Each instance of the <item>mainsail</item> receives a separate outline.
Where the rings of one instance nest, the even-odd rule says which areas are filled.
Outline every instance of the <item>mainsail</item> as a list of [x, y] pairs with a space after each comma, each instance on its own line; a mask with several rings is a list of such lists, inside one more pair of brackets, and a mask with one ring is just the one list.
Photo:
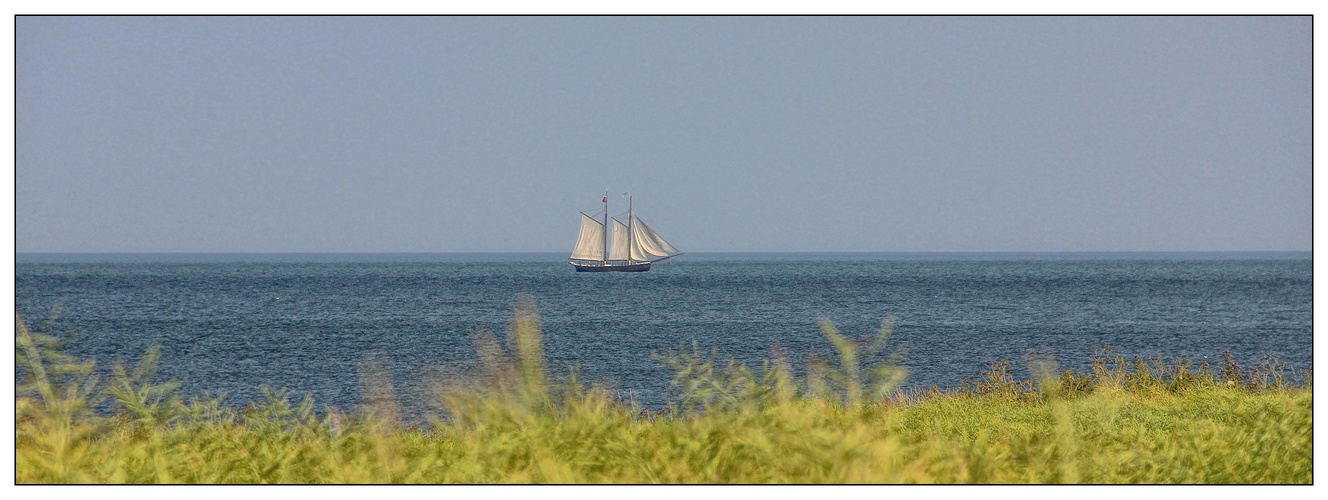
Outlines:
[[614, 218], [613, 221], [612, 242], [610, 246], [609, 256], [608, 260], [617, 261], [624, 261], [629, 259], [628, 252], [628, 226]]
[[604, 261], [604, 228], [603, 224], [583, 214], [582, 221], [576, 245], [571, 255], [570, 259]]

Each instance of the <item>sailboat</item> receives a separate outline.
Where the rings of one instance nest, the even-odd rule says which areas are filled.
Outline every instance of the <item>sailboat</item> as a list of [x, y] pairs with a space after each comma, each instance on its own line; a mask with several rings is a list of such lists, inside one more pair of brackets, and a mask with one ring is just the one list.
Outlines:
[[[632, 212], [632, 199], [629, 194], [628, 222], [624, 223], [614, 218], [610, 226], [607, 191], [603, 200], [605, 205], [603, 222], [582, 212], [581, 226], [576, 244], [568, 262], [579, 272], [648, 272], [652, 264], [663, 261], [683, 253], [662, 238]], [[611, 227], [612, 231], [605, 231], [606, 227]]]

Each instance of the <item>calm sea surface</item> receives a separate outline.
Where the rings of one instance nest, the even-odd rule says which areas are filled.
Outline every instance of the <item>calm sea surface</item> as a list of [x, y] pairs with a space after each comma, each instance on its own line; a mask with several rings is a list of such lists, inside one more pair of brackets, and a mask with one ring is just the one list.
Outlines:
[[430, 384], [478, 367], [471, 338], [484, 328], [502, 337], [516, 296], [534, 297], [543, 324], [546, 356], [555, 375], [579, 364], [585, 379], [605, 381], [651, 407], [663, 404], [671, 374], [649, 355], [693, 343], [754, 367], [769, 357], [772, 345], [786, 349], [798, 369], [809, 355], [834, 356], [816, 323], [825, 316], [851, 337], [872, 334], [886, 316], [895, 320], [891, 345], [907, 348], [908, 385], [952, 387], [993, 360], [1008, 359], [1020, 370], [1026, 352], [1051, 352], [1064, 368], [1086, 369], [1093, 346], [1113, 345], [1123, 354], [1214, 361], [1227, 348], [1245, 365], [1273, 353], [1301, 370], [1312, 363], [1312, 264], [1310, 253], [1025, 254], [689, 254], [644, 273], [574, 273], [562, 254], [136, 255], [18, 254], [16, 272], [17, 312], [32, 326], [58, 305], [64, 308], [58, 325], [81, 332], [71, 351], [105, 368], [116, 358], [133, 364], [152, 343], [164, 347], [159, 378], [180, 380], [184, 394], [223, 393], [236, 406], [258, 399], [262, 385], [313, 395], [319, 407], [355, 408], [359, 401], [356, 366], [370, 354], [382, 354], [389, 362], [404, 412], [416, 416], [428, 411]]

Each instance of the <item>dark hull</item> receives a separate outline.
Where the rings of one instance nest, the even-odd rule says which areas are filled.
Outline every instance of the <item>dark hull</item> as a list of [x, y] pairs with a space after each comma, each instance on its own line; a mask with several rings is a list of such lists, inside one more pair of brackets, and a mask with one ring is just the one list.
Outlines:
[[606, 266], [594, 265], [583, 265], [575, 263], [569, 263], [575, 267], [576, 272], [645, 272], [650, 270], [651, 263], [643, 263], [628, 265], [610, 265]]

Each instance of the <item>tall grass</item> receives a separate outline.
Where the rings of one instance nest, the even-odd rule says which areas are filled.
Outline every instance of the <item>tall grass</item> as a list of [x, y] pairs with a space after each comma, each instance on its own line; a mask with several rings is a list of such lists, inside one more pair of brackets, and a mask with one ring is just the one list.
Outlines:
[[[345, 414], [329, 409], [318, 413], [311, 397], [294, 404], [285, 392], [264, 389], [264, 400], [234, 411], [219, 397], [179, 398], [176, 385], [153, 380], [159, 349], [153, 347], [132, 370], [115, 365], [106, 384], [98, 380], [94, 366], [61, 353], [67, 342], [51, 334], [54, 315], [32, 331], [17, 317], [16, 481], [20, 483], [1147, 483], [1312, 483], [1312, 378], [1270, 357], [1246, 370], [1229, 355], [1217, 370], [1179, 360], [1127, 360], [1105, 347], [1094, 352], [1089, 372], [1059, 371], [1048, 357], [1026, 359], [1033, 379], [1015, 380], [1006, 360], [964, 380], [958, 390], [902, 390], [901, 349], [874, 365], [862, 365], [884, 351], [893, 325], [887, 320], [872, 337], [852, 341], [824, 320], [820, 327], [837, 352], [838, 362], [810, 361], [799, 379], [780, 349], [756, 370], [702, 351], [696, 344], [654, 356], [674, 372], [668, 407], [644, 408], [610, 388], [581, 382], [577, 370], [552, 378], [545, 368], [540, 326], [534, 302], [520, 298], [506, 333], [506, 346], [491, 332], [479, 332], [473, 339], [483, 370], [465, 379], [446, 381], [435, 389], [440, 410], [426, 425], [404, 428], [397, 420], [391, 381], [384, 361], [370, 359], [361, 367], [362, 408]], [[110, 417], [93, 410], [104, 400], [118, 412]]]

